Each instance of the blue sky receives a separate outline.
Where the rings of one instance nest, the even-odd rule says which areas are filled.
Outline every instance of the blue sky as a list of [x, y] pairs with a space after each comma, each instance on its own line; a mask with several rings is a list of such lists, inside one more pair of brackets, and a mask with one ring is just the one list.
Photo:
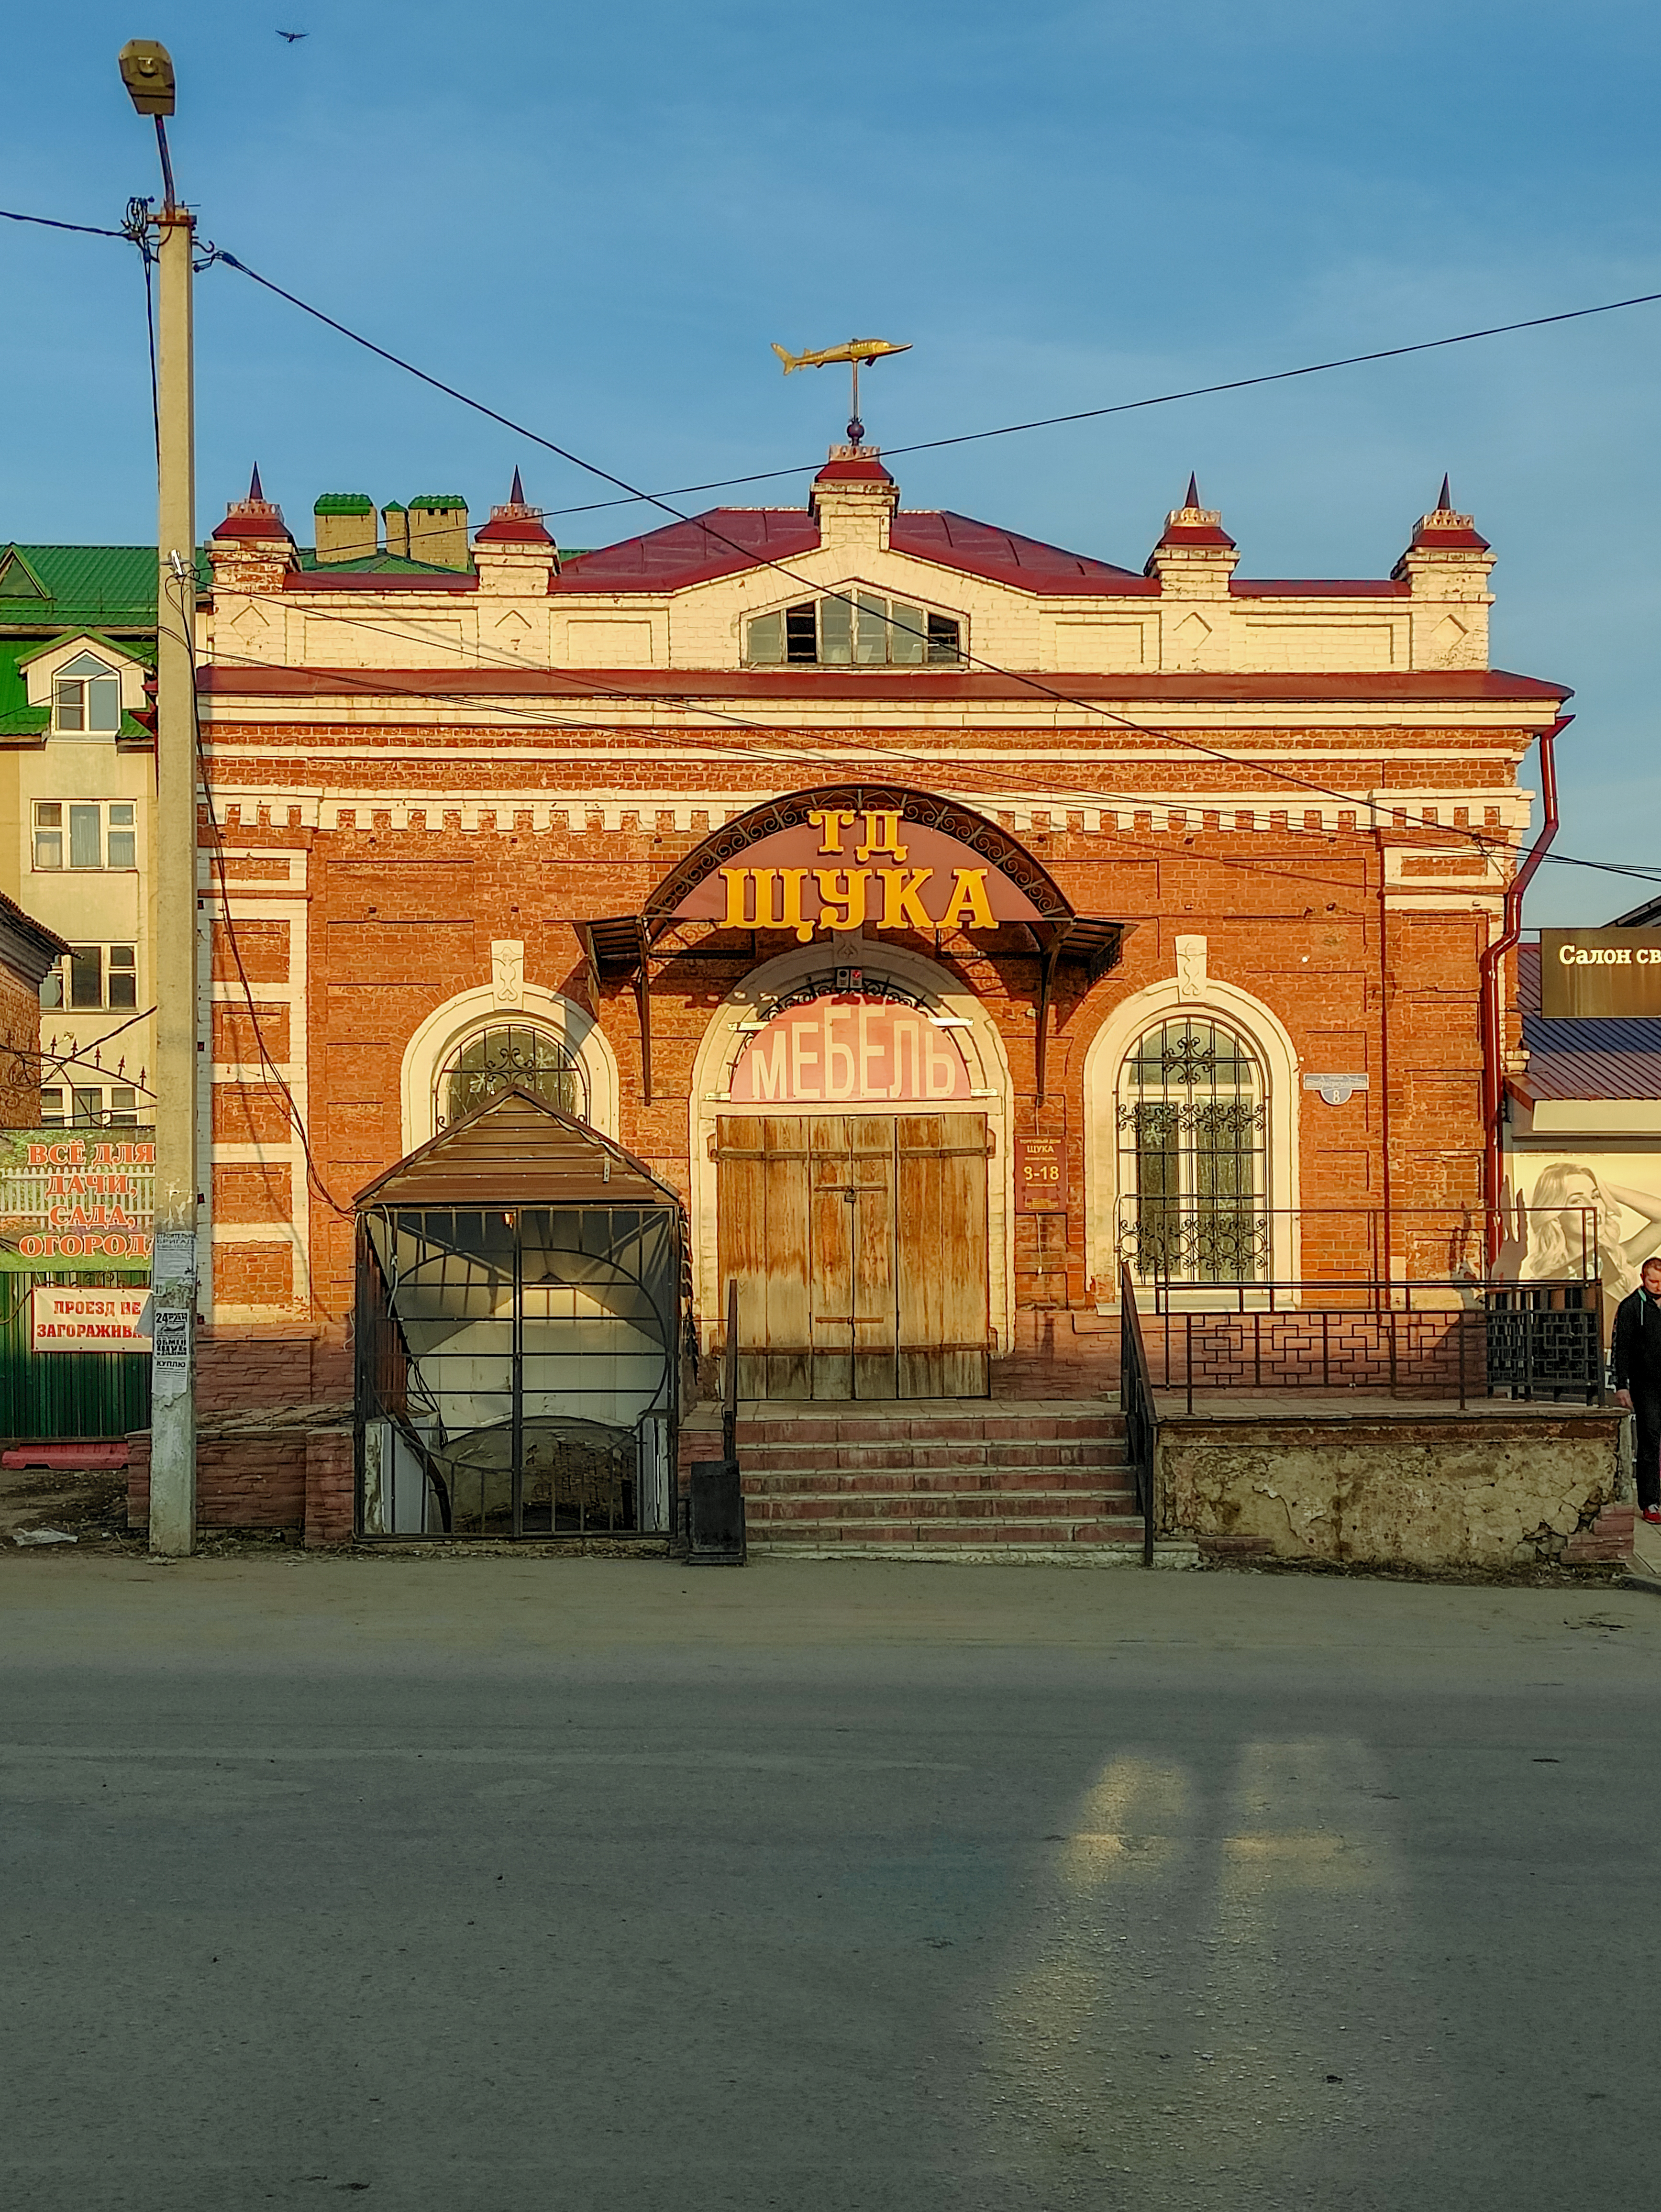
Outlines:
[[[841, 372], [782, 378], [768, 349], [880, 333], [916, 345], [868, 379], [868, 434], [891, 446], [1661, 288], [1656, 105], [1661, 13], [1623, 0], [1396, 0], [1388, 9], [1334, 0], [1169, 0], [1155, 9], [1125, 0], [853, 0], [814, 10], [747, 0], [271, 0], [271, 5], [79, 0], [9, 20], [0, 205], [105, 223], [154, 183], [154, 148], [121, 90], [113, 55], [128, 35], [165, 39], [181, 76], [174, 161], [204, 232], [265, 273], [563, 444], [654, 489], [815, 459], [844, 416]], [[1194, 467], [1256, 574], [1385, 574], [1445, 470], [1496, 550], [1495, 662], [1573, 684], [1579, 719], [1563, 744], [1565, 852], [1661, 867], [1661, 774], [1652, 695], [1661, 666], [1658, 307], [1318, 380], [925, 455], [897, 465], [907, 504], [949, 506], [1138, 567]], [[200, 515], [208, 529], [259, 459], [268, 490], [302, 529], [319, 491], [460, 489], [482, 511], [520, 463], [530, 496], [555, 509], [601, 495], [582, 474], [375, 362], [222, 268], [198, 283]], [[0, 457], [0, 539], [143, 539], [154, 522], [139, 270], [130, 248], [0, 224], [9, 434]], [[1646, 894], [1619, 878], [1549, 867], [1529, 901], [1531, 922], [1599, 921]], [[574, 514], [553, 526], [567, 544], [626, 534], [626, 519]], [[789, 501], [802, 479], [735, 497]]]

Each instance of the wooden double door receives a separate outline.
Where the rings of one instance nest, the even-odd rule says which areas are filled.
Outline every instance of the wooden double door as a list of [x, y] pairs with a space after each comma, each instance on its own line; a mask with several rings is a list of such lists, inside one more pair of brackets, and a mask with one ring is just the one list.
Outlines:
[[987, 1124], [983, 1114], [720, 1116], [716, 1144], [721, 1284], [739, 1283], [739, 1391], [744, 1397], [898, 1399], [987, 1395], [989, 1384]]

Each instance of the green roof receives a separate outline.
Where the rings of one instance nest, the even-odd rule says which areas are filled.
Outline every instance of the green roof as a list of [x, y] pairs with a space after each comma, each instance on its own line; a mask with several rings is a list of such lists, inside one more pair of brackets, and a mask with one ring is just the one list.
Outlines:
[[384, 514], [404, 513], [407, 511], [403, 502], [394, 501], [387, 503], [382, 510]]
[[18, 652], [15, 665], [18, 669], [25, 669], [36, 659], [80, 637], [88, 637], [123, 658], [136, 660], [146, 665], [155, 665], [155, 647], [151, 641], [118, 641], [97, 630], [71, 629], [42, 641]]
[[302, 572], [318, 571], [331, 574], [412, 574], [453, 576], [470, 572], [405, 556], [382, 550], [344, 560], [320, 561], [312, 549], [297, 549], [298, 565]]
[[375, 511], [374, 502], [368, 495], [358, 493], [326, 493], [319, 496], [314, 502], [314, 514], [374, 514]]
[[[23, 667], [43, 647], [30, 647], [27, 640], [0, 641], [0, 744], [9, 738], [45, 735], [51, 725], [50, 708], [29, 705]], [[118, 735], [124, 739], [147, 738], [151, 735], [124, 709]], [[102, 640], [113, 650], [125, 653], [147, 661], [153, 658], [153, 647], [147, 642], [137, 649]]]
[[[133, 546], [33, 545], [0, 544], [0, 631], [26, 628], [54, 635], [82, 629], [154, 630], [158, 559], [155, 544]], [[198, 550], [197, 565], [198, 589], [210, 589], [211, 574], [204, 550]]]
[[435, 510], [465, 509], [468, 504], [465, 495], [458, 493], [418, 495], [409, 502], [411, 508]]

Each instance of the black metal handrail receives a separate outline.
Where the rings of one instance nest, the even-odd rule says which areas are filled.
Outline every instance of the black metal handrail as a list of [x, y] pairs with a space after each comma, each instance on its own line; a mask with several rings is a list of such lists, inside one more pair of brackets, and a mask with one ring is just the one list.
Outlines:
[[1127, 1452], [1134, 1479], [1136, 1501], [1143, 1520], [1143, 1565], [1153, 1565], [1155, 1523], [1157, 1455], [1159, 1421], [1133, 1279], [1128, 1264], [1120, 1262], [1121, 1332], [1121, 1405], [1126, 1425]]
[[[1399, 1398], [1454, 1398], [1463, 1408], [1471, 1395], [1581, 1396], [1591, 1405], [1603, 1402], [1602, 1285], [1595, 1279], [1554, 1283], [1303, 1283], [1244, 1287], [1286, 1293], [1177, 1308], [1166, 1285], [1148, 1288], [1162, 1371], [1154, 1378], [1137, 1316], [1136, 1347], [1151, 1387], [1180, 1392], [1191, 1415], [1197, 1392], [1368, 1391]], [[1129, 1311], [1137, 1294], [1122, 1262], [1122, 1303]]]

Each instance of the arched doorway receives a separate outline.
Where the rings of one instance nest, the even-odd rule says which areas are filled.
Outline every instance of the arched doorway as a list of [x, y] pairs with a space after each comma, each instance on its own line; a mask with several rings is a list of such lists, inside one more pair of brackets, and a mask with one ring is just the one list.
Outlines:
[[709, 1025], [694, 1083], [695, 1216], [703, 1264], [721, 1311], [728, 1279], [739, 1285], [740, 1394], [752, 1397], [888, 1400], [985, 1395], [1007, 1286], [1007, 1080], [990, 1024], [924, 981], [949, 982], [944, 972], [885, 948], [881, 966], [835, 969], [803, 954], [770, 963], [751, 977]]

